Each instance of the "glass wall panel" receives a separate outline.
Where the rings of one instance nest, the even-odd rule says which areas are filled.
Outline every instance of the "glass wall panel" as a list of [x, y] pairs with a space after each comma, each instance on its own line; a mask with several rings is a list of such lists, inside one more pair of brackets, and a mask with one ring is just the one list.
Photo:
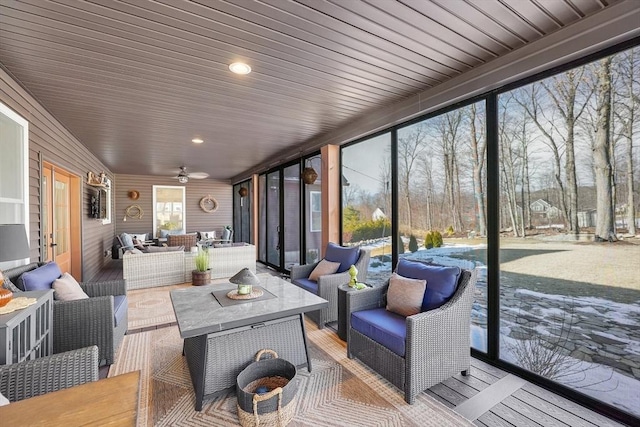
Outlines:
[[281, 234], [280, 223], [280, 172], [276, 171], [271, 173], [267, 174], [267, 199], [266, 203], [267, 207], [266, 235], [267, 241], [267, 262], [277, 267], [280, 267]]
[[367, 281], [371, 284], [380, 284], [389, 278], [392, 270], [391, 203], [391, 133], [385, 134], [342, 148], [342, 243], [346, 246], [356, 245], [372, 249]]
[[500, 357], [527, 370], [640, 417], [640, 251], [637, 235], [640, 222], [638, 215], [640, 166], [637, 150], [640, 82], [640, 49], [635, 48], [499, 95], [500, 175]]
[[234, 231], [233, 236], [235, 242], [241, 242], [252, 243], [252, 226], [251, 207], [253, 198], [251, 180], [248, 180], [233, 186], [234, 210], [233, 227]]
[[282, 240], [283, 238], [284, 263], [283, 267], [289, 271], [291, 266], [300, 264], [300, 242], [301, 238], [300, 231], [300, 214], [301, 210], [300, 189], [301, 184], [300, 173], [300, 164], [296, 163], [283, 169], [283, 197], [284, 203]]
[[266, 237], [267, 225], [267, 219], [266, 221], [267, 211], [266, 198], [267, 198], [266, 175], [263, 174], [258, 177], [258, 189], [259, 193], [258, 198], [259, 232], [259, 260], [263, 262], [267, 262], [267, 241]]
[[398, 248], [400, 257], [431, 262], [437, 264], [478, 270], [477, 291], [472, 313], [472, 347], [487, 352], [487, 328], [486, 267], [487, 263], [486, 216], [486, 168], [485, 105], [483, 101], [466, 106], [400, 129], [397, 134], [398, 212], [399, 237]]
[[318, 175], [314, 184], [304, 184], [305, 198], [305, 242], [306, 246], [305, 255], [305, 264], [310, 264], [319, 261], [322, 250], [322, 202], [321, 193], [322, 171], [321, 156], [316, 156], [305, 161], [305, 167], [312, 167]]

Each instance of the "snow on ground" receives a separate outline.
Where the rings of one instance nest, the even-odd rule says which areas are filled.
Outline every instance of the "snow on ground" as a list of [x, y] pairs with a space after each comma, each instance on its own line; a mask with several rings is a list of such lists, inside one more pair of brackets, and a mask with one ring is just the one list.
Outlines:
[[[603, 364], [592, 363], [569, 357], [566, 362], [576, 372], [555, 380], [572, 388], [637, 415], [640, 409], [640, 381], [629, 376], [622, 374]], [[623, 329], [630, 326], [637, 328], [640, 322], [640, 303], [625, 304], [595, 297], [571, 297], [574, 311], [587, 316], [597, 316]], [[407, 252], [400, 256], [408, 259], [425, 260], [438, 264], [478, 270], [479, 274], [478, 288], [486, 288], [486, 266], [479, 262], [450, 257], [472, 250], [486, 248], [486, 244], [478, 245], [464, 245], [446, 244], [442, 247], [429, 249], [421, 248], [416, 253]], [[518, 364], [510, 350], [517, 341], [509, 335], [511, 328], [517, 326], [503, 317], [500, 330], [501, 340], [501, 357], [513, 363]], [[529, 297], [534, 300], [565, 303], [568, 297], [563, 295], [548, 294], [524, 289], [516, 289], [515, 294], [519, 297]], [[486, 351], [487, 336], [485, 325], [471, 324], [471, 338], [472, 346], [481, 351]], [[534, 306], [530, 315], [546, 319], [562, 317], [566, 314], [561, 308]], [[593, 331], [597, 335], [606, 338], [625, 342], [627, 352], [640, 354], [640, 342], [630, 339], [623, 339], [619, 336], [605, 332]], [[379, 257], [371, 258], [375, 266], [369, 272], [385, 274], [392, 270], [390, 253], [381, 261]], [[486, 303], [475, 301], [474, 306], [474, 321], [486, 319]], [[547, 328], [554, 326], [554, 320], [537, 325], [535, 329], [540, 335], [549, 336], [553, 333]], [[521, 307], [502, 305], [501, 312], [516, 315], [522, 311]], [[371, 249], [391, 244], [389, 239], [383, 239], [363, 246]], [[579, 334], [587, 339], [587, 335]]]

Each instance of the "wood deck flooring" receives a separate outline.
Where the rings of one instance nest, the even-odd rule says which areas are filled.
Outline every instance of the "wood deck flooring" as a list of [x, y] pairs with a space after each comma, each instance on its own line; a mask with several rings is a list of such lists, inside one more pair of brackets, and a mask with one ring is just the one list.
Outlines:
[[[466, 377], [459, 374], [431, 387], [426, 393], [453, 410], [460, 413], [479, 427], [527, 427], [531, 426], [558, 427], [562, 426], [581, 427], [611, 427], [623, 425], [576, 403], [477, 359], [472, 358], [471, 374]], [[113, 260], [91, 281], [122, 279], [122, 260]], [[269, 273], [273, 275], [281, 274], [258, 263], [256, 267], [258, 273]]]

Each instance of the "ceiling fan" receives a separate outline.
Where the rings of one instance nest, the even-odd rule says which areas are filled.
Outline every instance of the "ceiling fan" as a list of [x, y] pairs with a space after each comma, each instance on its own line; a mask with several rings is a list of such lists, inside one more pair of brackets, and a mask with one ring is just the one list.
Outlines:
[[180, 166], [180, 170], [178, 174], [173, 178], [178, 179], [179, 183], [186, 184], [190, 178], [197, 179], [203, 179], [207, 178], [210, 174], [203, 172], [199, 172], [187, 173], [186, 166]]

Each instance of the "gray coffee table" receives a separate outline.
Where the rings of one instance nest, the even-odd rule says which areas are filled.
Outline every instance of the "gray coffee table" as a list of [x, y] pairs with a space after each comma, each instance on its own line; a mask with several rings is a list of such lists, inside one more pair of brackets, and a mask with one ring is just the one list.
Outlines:
[[226, 299], [224, 291], [236, 289], [236, 285], [229, 284], [209, 285], [171, 291], [171, 299], [181, 336], [184, 340], [184, 350], [196, 396], [195, 410], [201, 411], [203, 400], [217, 396], [235, 387], [237, 375], [252, 361], [259, 350], [266, 348], [275, 350], [280, 358], [287, 360], [300, 368], [305, 367], [311, 372], [311, 363], [308, 351], [303, 313], [324, 308], [328, 305], [327, 301], [280, 278], [268, 275], [259, 275], [264, 293], [263, 298], [240, 303]]

